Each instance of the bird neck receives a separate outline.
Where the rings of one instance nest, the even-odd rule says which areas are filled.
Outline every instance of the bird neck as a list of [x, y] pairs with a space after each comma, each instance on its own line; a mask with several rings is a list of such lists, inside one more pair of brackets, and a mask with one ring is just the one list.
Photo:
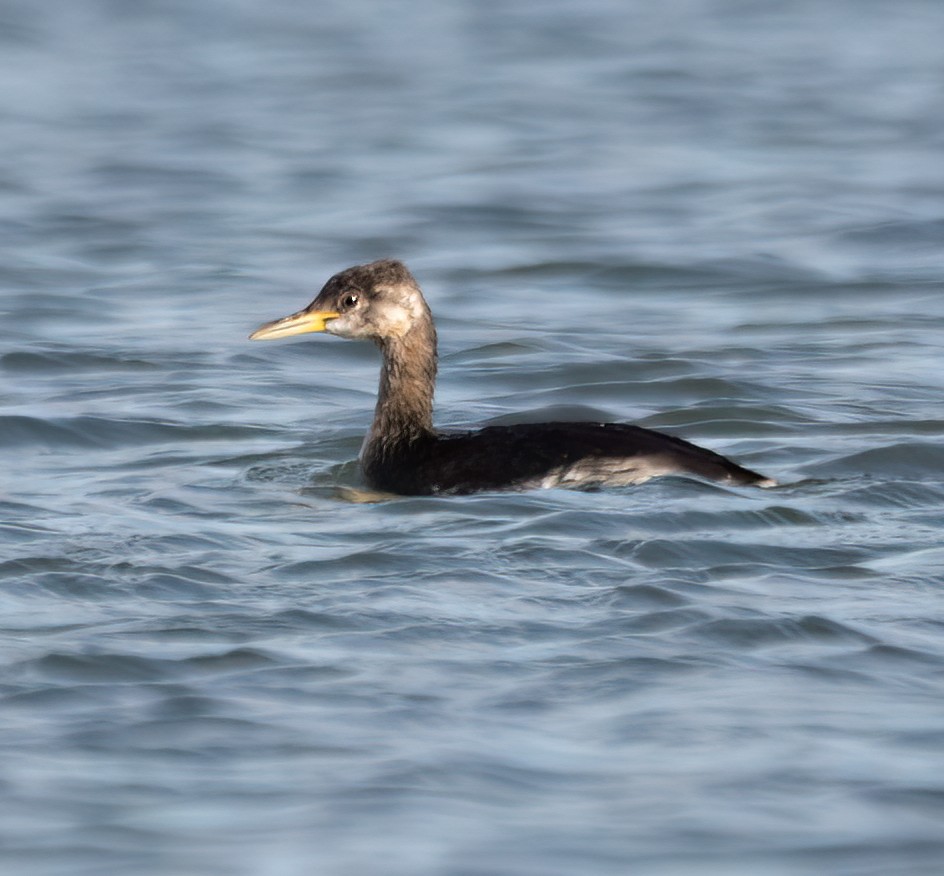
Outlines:
[[383, 358], [378, 398], [374, 420], [368, 440], [389, 444], [408, 443], [433, 433], [432, 413], [437, 364], [436, 333], [431, 318], [416, 323], [405, 336], [383, 339], [379, 344]]

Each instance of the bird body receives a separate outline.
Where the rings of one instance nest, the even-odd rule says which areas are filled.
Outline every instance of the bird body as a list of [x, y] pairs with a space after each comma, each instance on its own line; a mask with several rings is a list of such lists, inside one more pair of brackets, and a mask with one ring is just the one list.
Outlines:
[[464, 494], [480, 491], [562, 486], [567, 487], [621, 486], [640, 483], [658, 475], [681, 474], [741, 485], [771, 486], [774, 482], [721, 456], [676, 437], [632, 425], [617, 423], [564, 422], [492, 426], [470, 432], [438, 432], [432, 422], [433, 398], [437, 368], [437, 340], [432, 315], [416, 281], [401, 262], [386, 260], [347, 269], [331, 278], [307, 309], [264, 325], [251, 335], [252, 339], [276, 338], [318, 330], [343, 337], [371, 339], [379, 348], [383, 357], [375, 417], [361, 449], [360, 460], [366, 482], [374, 489], [403, 495]]
[[558, 422], [492, 426], [476, 431], [452, 433], [425, 433], [411, 441], [367, 441], [361, 459], [367, 481], [375, 488], [394, 493], [462, 494], [486, 490], [636, 485], [657, 476], [684, 473], [737, 484], [754, 484], [764, 479], [718, 455], [677, 438], [632, 425], [617, 423]]

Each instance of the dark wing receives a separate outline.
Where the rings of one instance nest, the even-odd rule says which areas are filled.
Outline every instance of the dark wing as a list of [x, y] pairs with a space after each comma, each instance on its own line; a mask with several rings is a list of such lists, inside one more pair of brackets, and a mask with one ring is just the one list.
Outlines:
[[728, 483], [754, 484], [766, 481], [763, 476], [739, 466], [720, 455], [675, 437], [632, 425], [568, 422], [487, 427], [477, 432], [440, 434], [436, 439], [413, 446], [400, 460], [388, 459], [385, 468], [391, 483], [376, 485], [400, 493], [466, 493], [487, 490], [560, 484], [574, 486], [637, 483], [657, 475], [685, 474]]

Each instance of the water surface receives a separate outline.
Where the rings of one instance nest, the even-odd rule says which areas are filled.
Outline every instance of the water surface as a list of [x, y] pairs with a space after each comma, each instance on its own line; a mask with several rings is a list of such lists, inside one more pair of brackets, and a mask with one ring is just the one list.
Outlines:
[[[941, 8], [935, 3], [780, 3], [776, 9], [720, 0], [483, 3], [97, 2], [10, 3], [0, 3], [0, 312], [0, 789], [0, 858], [16, 874], [496, 874], [938, 874], [944, 854], [944, 682], [942, 373], [944, 234]], [[345, 502], [359, 482], [354, 461], [374, 403], [378, 359], [372, 348], [321, 336], [265, 346], [244, 340], [257, 324], [305, 305], [334, 271], [390, 255], [409, 262], [437, 314], [442, 355], [436, 419], [443, 427], [580, 414], [664, 429], [729, 455], [783, 482], [767, 492], [665, 478], [633, 489]]]

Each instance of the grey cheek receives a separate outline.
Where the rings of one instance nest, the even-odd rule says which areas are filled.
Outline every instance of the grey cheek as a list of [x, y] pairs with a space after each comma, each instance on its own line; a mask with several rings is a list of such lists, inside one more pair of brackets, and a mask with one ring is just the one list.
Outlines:
[[341, 337], [350, 337], [350, 327], [347, 322], [346, 318], [342, 317], [337, 319], [329, 320], [325, 324], [325, 332], [334, 335]]

